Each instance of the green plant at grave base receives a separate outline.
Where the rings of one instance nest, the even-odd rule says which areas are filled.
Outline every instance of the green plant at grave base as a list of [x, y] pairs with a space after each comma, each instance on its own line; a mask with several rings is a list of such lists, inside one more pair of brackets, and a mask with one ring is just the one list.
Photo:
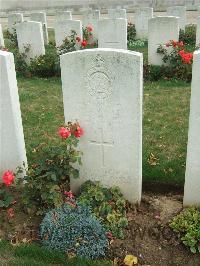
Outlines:
[[190, 248], [191, 252], [195, 253], [200, 252], [200, 210], [193, 208], [190, 208], [183, 210], [180, 214], [173, 218], [173, 219], [170, 224], [170, 226], [174, 231], [174, 232], [178, 233], [181, 240], [184, 244]]
[[135, 40], [133, 41], [129, 41], [128, 44], [129, 49], [140, 48], [145, 47], [147, 45], [147, 41], [143, 40]]
[[[173, 80], [180, 79], [182, 78], [178, 77], [177, 76], [174, 71], [174, 68], [170, 66], [164, 65], [160, 66], [154, 65], [144, 64], [143, 72], [144, 74], [144, 80], [147, 81], [158, 81], [162, 79], [168, 80], [173, 79]], [[183, 78], [184, 81], [190, 82], [191, 80], [191, 76], [189, 75]]]
[[196, 25], [187, 25], [185, 29], [185, 32], [184, 30], [180, 30], [179, 39], [180, 43], [181, 41], [183, 42], [187, 45], [191, 45], [191, 46], [195, 47], [196, 41]]
[[29, 67], [26, 62], [26, 60], [25, 62], [26, 54], [24, 53], [19, 53], [18, 49], [15, 49], [10, 51], [13, 52], [15, 63], [15, 68], [18, 75], [29, 76], [30, 70], [29, 72]]
[[135, 25], [133, 23], [129, 22], [127, 28], [127, 36], [128, 46], [136, 40], [136, 32]]
[[47, 213], [42, 222], [40, 229], [40, 233], [42, 244], [43, 246], [53, 250], [61, 251], [71, 255], [94, 259], [105, 256], [105, 251], [108, 245], [108, 240], [106, 236], [106, 232], [104, 228], [101, 224], [91, 213], [89, 207], [78, 204], [73, 200], [72, 200], [70, 205], [66, 204], [58, 208], [54, 209]]
[[95, 182], [87, 181], [81, 187], [80, 191], [81, 193], [77, 201], [82, 204], [89, 205], [92, 211], [97, 218], [100, 219], [105, 226], [106, 230], [114, 236], [118, 238], [122, 238], [124, 237], [123, 233], [123, 229], [128, 225], [128, 221], [126, 217], [126, 202], [123, 197], [122, 193], [120, 192], [119, 188], [115, 187], [109, 189], [101, 186], [99, 182]]
[[50, 45], [46, 45], [46, 50], [45, 55], [42, 55], [35, 58], [31, 60], [29, 68], [29, 70], [31, 74], [32, 75], [40, 77], [46, 77], [59, 76], [60, 74], [60, 70], [59, 57], [56, 51], [56, 49], [54, 45], [48, 44]]
[[10, 47], [11, 46], [14, 48], [18, 48], [18, 44], [16, 30], [17, 29], [13, 28], [13, 33], [10, 33], [8, 30], [4, 32], [4, 37], [8, 39], [10, 43]]
[[73, 124], [70, 121], [67, 126], [59, 128], [59, 134], [62, 139], [61, 143], [58, 146], [44, 147], [39, 151], [37, 150], [34, 152], [39, 152], [43, 154], [43, 157], [37, 162], [30, 166], [28, 170], [26, 175], [23, 180], [18, 180], [19, 184], [17, 185], [21, 185], [23, 193], [21, 198], [22, 202], [27, 208], [29, 210], [36, 213], [38, 215], [45, 213], [48, 209], [52, 208], [57, 207], [63, 204], [65, 200], [64, 192], [69, 189], [69, 178], [79, 178], [79, 171], [75, 168], [74, 164], [81, 164], [81, 152], [76, 150], [77, 145], [79, 141], [78, 138], [83, 135], [83, 131], [77, 122]]

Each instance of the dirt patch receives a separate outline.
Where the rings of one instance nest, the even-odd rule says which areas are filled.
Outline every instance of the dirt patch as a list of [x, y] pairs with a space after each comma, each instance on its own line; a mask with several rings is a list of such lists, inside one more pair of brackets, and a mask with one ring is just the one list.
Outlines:
[[169, 227], [168, 224], [170, 219], [182, 209], [182, 196], [178, 195], [160, 195], [144, 194], [142, 202], [138, 208], [130, 209], [128, 213], [129, 225], [125, 233], [125, 240], [115, 240], [111, 243], [109, 253], [110, 258], [116, 258], [119, 265], [123, 265], [123, 259], [128, 253], [138, 257], [139, 261], [139, 265], [148, 265], [155, 266], [153, 265], [168, 266], [181, 266], [185, 265], [190, 266], [200, 266], [200, 254], [195, 255], [190, 252], [186, 247], [181, 244], [177, 237]]

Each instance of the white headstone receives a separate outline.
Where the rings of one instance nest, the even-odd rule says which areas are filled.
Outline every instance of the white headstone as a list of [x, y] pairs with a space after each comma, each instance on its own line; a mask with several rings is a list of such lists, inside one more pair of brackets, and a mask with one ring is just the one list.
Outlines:
[[179, 39], [179, 23], [178, 18], [174, 17], [164, 17], [159, 16], [161, 17], [156, 17], [149, 20], [148, 39], [148, 58], [149, 64], [156, 65], [162, 65], [163, 63], [162, 59], [162, 55], [161, 55], [157, 53], [157, 49], [161, 43], [163, 46], [171, 40], [178, 41]]
[[172, 16], [179, 17], [179, 23], [180, 29], [185, 30], [186, 22], [186, 7], [184, 6], [172, 6], [167, 8], [167, 14], [168, 16]]
[[80, 185], [87, 180], [97, 180], [106, 186], [119, 186], [125, 197], [132, 203], [140, 202], [141, 196], [142, 170], [142, 123], [143, 59], [142, 54], [135, 52], [113, 49], [89, 49], [65, 54], [61, 56], [61, 73], [63, 94], [65, 121], [78, 121], [85, 131], [84, 135], [80, 140], [79, 150], [83, 151], [82, 165], [80, 168], [80, 179], [71, 179], [71, 187], [74, 192], [78, 190]]
[[192, 87], [191, 96], [190, 113], [189, 124], [188, 143], [187, 152], [186, 173], [185, 177], [184, 200], [184, 205], [189, 206], [196, 205], [200, 207], [200, 161], [199, 163], [200, 155], [200, 110], [199, 106], [200, 98], [200, 86], [199, 88], [200, 80], [200, 49], [194, 53], [194, 57], [192, 77]]
[[143, 7], [145, 8], [136, 9], [135, 16], [135, 21], [136, 35], [137, 39], [147, 39], [148, 37], [148, 25], [149, 19], [153, 18], [153, 8]]
[[72, 12], [70, 11], [57, 11], [56, 14], [56, 21], [71, 20], [72, 18]]
[[108, 9], [108, 17], [111, 19], [121, 18], [125, 19], [127, 18], [126, 15], [126, 9], [121, 9], [117, 8], [119, 9]]
[[80, 20], [64, 20], [62, 21], [57, 21], [55, 24], [55, 35], [56, 45], [57, 47], [61, 46], [65, 38], [71, 36], [72, 31], [74, 31], [78, 34], [76, 35], [82, 39], [82, 24]]
[[196, 45], [200, 47], [200, 15], [197, 19], [197, 25], [196, 38]]
[[31, 21], [35, 21], [40, 22], [42, 23], [43, 31], [44, 43], [47, 44], [48, 44], [48, 31], [47, 22], [46, 13], [44, 12], [34, 12], [36, 13], [31, 13], [30, 18]]
[[99, 21], [98, 28], [98, 47], [101, 48], [108, 48], [123, 49], [127, 49], [127, 20], [125, 19], [103, 19]]
[[0, 108], [0, 177], [4, 171], [8, 170], [15, 171], [18, 166], [23, 166], [23, 162], [27, 163], [25, 147], [23, 131], [21, 115], [17, 84], [13, 54], [5, 51], [0, 51]]
[[23, 14], [19, 13], [12, 13], [14, 14], [9, 14], [8, 17], [8, 29], [10, 33], [13, 33], [14, 31], [15, 28], [16, 30], [16, 25], [19, 23], [23, 22]]
[[96, 40], [98, 37], [98, 24], [100, 17], [100, 11], [98, 10], [87, 10], [89, 11], [84, 11], [83, 14], [83, 27], [88, 27], [86, 26], [91, 25], [93, 29], [93, 35]]
[[[25, 53], [27, 57], [26, 59], [27, 63], [29, 63], [31, 58], [34, 58], [38, 56], [46, 54], [45, 53], [44, 40], [43, 35], [42, 24], [39, 22], [28, 21], [30, 22], [24, 22], [17, 24], [16, 28], [18, 44], [19, 49], [20, 53]], [[25, 48], [29, 47], [28, 48], [28, 49]]]
[[0, 26], [0, 47], [4, 47], [5, 46], [4, 41], [3, 33], [1, 23]]

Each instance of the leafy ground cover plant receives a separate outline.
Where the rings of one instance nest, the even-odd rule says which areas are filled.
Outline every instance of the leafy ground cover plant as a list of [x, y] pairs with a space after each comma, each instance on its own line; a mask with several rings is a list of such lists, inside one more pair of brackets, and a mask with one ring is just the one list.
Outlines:
[[195, 253], [200, 252], [200, 210], [193, 208], [189, 208], [184, 210], [171, 221], [170, 226], [178, 235], [184, 245], [188, 246], [190, 248], [191, 252]]
[[61, 141], [59, 145], [49, 147], [41, 148], [43, 153], [43, 157], [37, 162], [30, 166], [24, 179], [18, 179], [18, 185], [21, 189], [22, 193], [21, 198], [22, 203], [32, 212], [36, 213], [38, 215], [45, 213], [48, 209], [60, 206], [65, 202], [65, 197], [64, 192], [69, 189], [69, 183], [70, 177], [75, 178], [79, 178], [79, 172], [75, 165], [76, 164], [81, 164], [81, 152], [76, 149], [80, 138], [83, 134], [83, 130], [78, 123], [73, 123], [69, 122], [66, 127], [60, 127], [58, 133], [61, 139]]
[[109, 236], [112, 237], [112, 235], [118, 238], [124, 238], [123, 229], [128, 225], [128, 221], [126, 217], [126, 202], [123, 197], [122, 193], [120, 192], [119, 188], [115, 187], [109, 189], [101, 186], [99, 182], [86, 181], [81, 187], [80, 192], [81, 193], [77, 201], [84, 205], [91, 206], [92, 211], [97, 218], [104, 224]]
[[89, 207], [78, 204], [76, 202], [73, 198], [73, 195], [68, 194], [69, 198], [68, 204], [64, 204], [64, 205], [58, 208], [52, 210], [46, 214], [41, 224], [40, 229], [41, 242], [43, 246], [53, 250], [58, 250], [66, 253], [70, 256], [77, 256], [94, 259], [104, 256], [108, 245], [108, 241], [104, 227], [101, 224], [92, 214]]

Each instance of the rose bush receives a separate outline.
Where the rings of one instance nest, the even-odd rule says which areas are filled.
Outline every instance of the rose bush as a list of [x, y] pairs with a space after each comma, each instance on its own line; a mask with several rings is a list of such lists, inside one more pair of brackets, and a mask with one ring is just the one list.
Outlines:
[[165, 67], [169, 69], [172, 74], [173, 72], [173, 77], [183, 80], [187, 81], [191, 81], [192, 73], [192, 69], [193, 55], [192, 51], [189, 51], [187, 46], [183, 43], [183, 41], [178, 42], [173, 40], [170, 40], [169, 42], [164, 45], [160, 45], [157, 50], [157, 53], [161, 54], [162, 56], [163, 63], [165, 64]]
[[42, 158], [28, 168], [27, 174], [23, 180], [18, 179], [18, 183], [21, 187], [22, 192], [21, 201], [26, 208], [31, 211], [39, 215], [45, 213], [49, 209], [61, 206], [65, 201], [66, 196], [65, 196], [64, 192], [69, 190], [69, 184], [70, 178], [79, 178], [79, 171], [76, 166], [81, 163], [81, 157], [82, 153], [76, 149], [80, 137], [83, 136], [83, 130], [80, 125], [76, 122], [74, 123], [68, 122], [67, 126], [63, 126], [58, 129], [58, 135], [60, 138], [60, 142], [58, 146], [53, 146], [49, 148], [41, 147], [41, 151], [43, 155]]

